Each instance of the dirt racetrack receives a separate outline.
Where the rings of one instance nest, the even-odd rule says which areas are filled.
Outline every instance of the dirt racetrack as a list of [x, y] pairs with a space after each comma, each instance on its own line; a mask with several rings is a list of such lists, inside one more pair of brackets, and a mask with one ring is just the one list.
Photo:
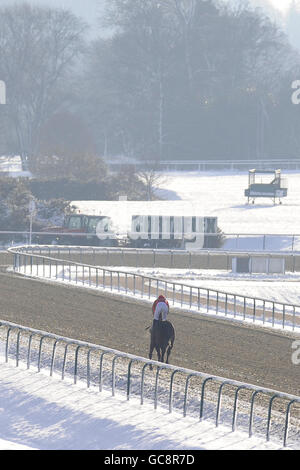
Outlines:
[[[148, 357], [149, 333], [144, 329], [151, 324], [151, 309], [149, 303], [138, 301], [81, 288], [53, 284], [37, 280], [26, 279], [12, 274], [0, 273], [0, 319], [76, 339], [82, 340], [138, 355]], [[177, 310], [171, 308], [169, 318], [176, 328], [176, 339], [170, 362], [183, 367], [293, 394], [300, 396], [300, 365], [293, 365], [291, 357], [293, 352], [292, 345], [295, 335], [273, 330], [269, 330], [202, 316]]]

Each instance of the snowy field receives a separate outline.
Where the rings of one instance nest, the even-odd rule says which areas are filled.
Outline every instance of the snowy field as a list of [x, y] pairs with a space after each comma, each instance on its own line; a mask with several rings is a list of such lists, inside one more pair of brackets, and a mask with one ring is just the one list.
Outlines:
[[10, 178], [11, 177], [30, 177], [31, 173], [27, 171], [23, 171], [20, 157], [18, 156], [13, 156], [9, 157], [5, 156], [0, 156], [0, 173], [2, 172], [8, 174]]
[[[143, 409], [134, 397], [129, 403], [122, 395], [111, 396], [109, 392], [96, 393], [93, 389], [89, 389], [36, 372], [32, 370], [26, 371], [4, 363], [3, 350], [0, 346], [0, 420], [0, 449], [142, 449], [160, 450], [231, 449], [282, 449], [281, 443], [269, 442], [254, 436], [250, 440], [247, 434], [240, 431], [232, 433], [230, 429], [222, 426], [216, 429], [213, 424], [205, 421], [201, 423], [191, 417], [184, 418], [176, 412], [170, 414], [160, 407], [154, 412], [152, 404], [143, 404]], [[178, 215], [183, 209], [185, 215], [217, 216], [220, 228], [226, 233], [263, 234], [300, 234], [300, 218], [297, 214], [300, 203], [300, 173], [286, 172], [289, 183], [288, 197], [283, 200], [283, 204], [274, 206], [271, 200], [258, 200], [255, 205], [247, 206], [244, 194], [248, 180], [247, 173], [167, 173], [162, 195], [172, 202], [157, 203], [152, 213], [156, 215], [161, 214]], [[233, 276], [228, 272], [212, 272], [176, 271], [171, 273], [152, 269], [142, 271], [148, 274], [175, 279], [185, 283], [204, 287], [299, 304], [300, 300], [298, 274], [288, 273], [284, 276]], [[116, 208], [116, 203], [83, 202], [75, 203], [81, 211], [93, 214], [104, 213], [110, 205], [114, 223], [120, 231], [130, 229], [131, 215], [141, 213], [141, 203], [132, 206], [125, 211]], [[284, 247], [282, 241], [272, 249], [284, 249], [290, 247], [290, 239]], [[148, 204], [142, 203], [146, 212]], [[132, 272], [135, 268], [126, 268]]]
[[272, 199], [257, 199], [254, 205], [248, 204], [244, 192], [248, 185], [248, 172], [171, 172], [162, 174], [162, 181], [158, 193], [165, 201], [144, 202], [88, 201], [73, 201], [72, 203], [83, 213], [108, 215], [112, 218], [114, 226], [117, 232], [125, 233], [130, 230], [131, 216], [138, 214], [163, 215], [182, 215], [214, 217], [218, 217], [218, 225], [225, 234], [278, 234], [299, 235], [293, 243], [292, 237], [269, 237], [264, 241], [262, 237], [239, 238], [238, 242], [234, 236], [223, 248], [227, 249], [262, 249], [264, 243], [267, 250], [287, 250], [291, 248], [294, 242], [294, 249], [300, 250], [300, 217], [297, 216], [300, 206], [300, 172], [283, 172], [283, 176], [288, 179], [288, 196], [282, 200], [282, 205], [276, 204], [274, 207]]
[[[282, 205], [274, 205], [271, 199], [257, 199], [255, 204], [247, 205], [247, 199], [243, 194], [248, 185], [248, 171], [226, 171], [210, 172], [163, 172], [158, 194], [168, 202], [172, 201], [172, 206], [169, 202], [165, 212], [164, 203], [157, 205], [161, 214], [177, 215], [184, 206], [185, 214], [218, 217], [219, 225], [223, 232], [227, 233], [250, 234], [300, 234], [300, 217], [297, 217], [297, 212], [300, 206], [300, 172], [294, 171], [282, 171], [282, 176], [288, 179], [288, 196], [282, 200]], [[116, 226], [120, 231], [130, 229], [130, 220], [129, 215], [140, 213], [140, 204], [135, 205], [138, 210], [130, 209], [124, 218], [123, 211], [115, 211], [112, 204], [89, 201], [74, 202], [82, 211], [98, 214], [109, 207]], [[29, 176], [27, 172], [22, 171], [19, 157], [0, 157], [0, 171], [9, 172], [11, 176]], [[145, 213], [148, 213], [147, 203], [144, 203]], [[154, 214], [160, 215], [156, 210]]]
[[282, 175], [288, 179], [288, 196], [282, 200], [282, 205], [274, 205], [270, 199], [257, 199], [255, 204], [247, 205], [247, 199], [243, 194], [248, 185], [248, 172], [227, 172], [169, 173], [165, 174], [166, 181], [161, 192], [162, 196], [170, 199], [177, 198], [195, 203], [203, 208], [201, 212], [208, 216], [218, 216], [219, 225], [223, 232], [228, 233], [277, 234], [300, 234], [300, 218], [296, 216], [300, 206], [300, 172], [282, 172]]

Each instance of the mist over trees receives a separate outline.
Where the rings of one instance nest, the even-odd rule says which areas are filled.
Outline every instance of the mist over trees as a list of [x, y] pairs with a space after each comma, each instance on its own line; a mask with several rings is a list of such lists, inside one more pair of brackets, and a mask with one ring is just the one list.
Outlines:
[[[106, 150], [118, 146], [128, 154], [143, 159], [156, 159], [263, 158], [296, 155], [298, 151], [291, 139], [291, 129], [295, 111], [291, 106], [289, 98], [291, 80], [299, 73], [299, 57], [297, 52], [293, 51], [282, 31], [266, 17], [259, 12], [242, 7], [233, 10], [210, 1], [176, 0], [157, 1], [111, 0], [107, 18], [114, 27], [115, 35], [109, 40], [99, 40], [94, 45], [89, 66], [90, 90], [101, 89], [96, 106], [102, 109], [102, 96], [109, 110], [116, 109], [112, 121], [105, 119], [105, 143], [101, 144]], [[108, 122], [114, 122], [111, 130]], [[106, 101], [111, 97], [110, 104]]]
[[71, 78], [68, 74], [75, 60], [83, 52], [83, 33], [86, 27], [82, 21], [74, 16], [71, 12], [63, 10], [37, 7], [26, 3], [9, 7], [1, 7], [0, 12], [0, 75], [7, 85], [7, 103], [5, 107], [5, 119], [6, 131], [11, 141], [23, 160], [27, 157], [31, 158], [37, 151], [41, 129], [49, 117], [58, 109], [62, 107], [69, 94], [67, 82]]
[[1, 153], [19, 154], [39, 176], [68, 176], [75, 178], [105, 177], [105, 169], [99, 162], [101, 158], [123, 154], [140, 160], [157, 162], [162, 159], [214, 159], [289, 158], [298, 156], [300, 147], [300, 111], [291, 102], [291, 83], [300, 77], [300, 53], [293, 49], [283, 31], [259, 10], [252, 9], [246, 5], [232, 7], [210, 0], [108, 0], [102, 24], [111, 30], [110, 36], [102, 37], [100, 23], [99, 38], [88, 43], [85, 36], [86, 24], [67, 10], [38, 7], [27, 4], [0, 8], [0, 77], [7, 85], [7, 105], [0, 108]]

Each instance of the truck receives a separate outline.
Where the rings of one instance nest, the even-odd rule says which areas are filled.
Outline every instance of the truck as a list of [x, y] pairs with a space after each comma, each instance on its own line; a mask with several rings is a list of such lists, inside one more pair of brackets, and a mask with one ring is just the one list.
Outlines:
[[42, 229], [33, 236], [33, 243], [47, 245], [51, 244], [66, 245], [108, 246], [117, 246], [118, 242], [115, 234], [112, 229], [112, 222], [110, 217], [79, 214], [72, 214], [65, 217], [64, 222], [62, 226], [47, 226]]

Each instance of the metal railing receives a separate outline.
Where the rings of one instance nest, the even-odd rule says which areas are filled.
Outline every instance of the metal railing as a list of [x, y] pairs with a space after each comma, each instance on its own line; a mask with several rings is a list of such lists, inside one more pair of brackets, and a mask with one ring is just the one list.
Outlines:
[[160, 168], [167, 170], [185, 171], [188, 170], [200, 171], [213, 170], [215, 171], [219, 169], [236, 170], [234, 169], [242, 170], [246, 170], [254, 168], [261, 169], [278, 168], [290, 170], [296, 170], [300, 169], [300, 159], [295, 159], [283, 157], [279, 159], [247, 159], [243, 160], [227, 159], [194, 160], [165, 160], [160, 162]]
[[[23, 275], [41, 278], [53, 281], [66, 282], [74, 285], [99, 289], [104, 289], [114, 293], [133, 296], [145, 300], [153, 301], [161, 292], [167, 296], [171, 305], [175, 307], [230, 319], [234, 319], [245, 322], [249, 322], [268, 327], [285, 329], [291, 331], [300, 331], [300, 305], [279, 302], [263, 298], [254, 297], [191, 285], [179, 282], [144, 275], [133, 272], [108, 268], [47, 256], [40, 254], [33, 254], [34, 247], [16, 247], [8, 250], [14, 255], [14, 271]], [[69, 253], [71, 256], [71, 250], [69, 246]]]
[[[300, 234], [280, 233], [222, 233], [223, 242], [221, 248], [204, 248], [196, 250], [202, 252], [210, 250], [214, 252], [229, 252], [234, 251], [253, 252], [257, 252], [287, 253], [291, 252], [296, 255], [300, 255]], [[72, 239], [72, 244], [75, 245], [87, 246], [91, 236], [97, 238], [96, 234], [78, 233], [48, 232], [10, 231], [0, 231], [0, 247], [7, 248], [17, 243], [24, 244], [29, 244], [31, 237], [34, 244], [39, 243], [43, 245], [43, 239], [48, 238], [46, 243], [50, 244], [52, 236], [54, 242], [58, 236], [61, 240], [57, 246], [64, 246], [59, 244], [65, 239]], [[128, 235], [127, 233], [116, 234], [116, 238], [119, 239], [120, 245]], [[216, 237], [216, 233], [202, 233], [207, 239]], [[41, 237], [41, 242], [36, 241], [37, 237]], [[177, 249], [169, 249], [173, 252], [180, 251]], [[187, 243], [192, 244], [192, 242]]]
[[147, 170], [151, 165], [158, 170], [165, 170], [169, 171], [173, 170], [180, 171], [203, 171], [212, 170], [214, 171], [227, 169], [228, 170], [246, 170], [254, 168], [261, 169], [278, 168], [290, 170], [296, 170], [300, 169], [300, 159], [283, 156], [281, 158], [259, 159], [245, 159], [241, 160], [235, 159], [228, 159], [217, 157], [206, 160], [191, 160], [187, 158], [183, 160], [161, 160], [158, 165], [156, 161], [149, 161], [145, 162], [141, 161], [128, 161], [127, 163], [123, 163], [118, 160], [108, 160], [107, 163], [111, 170], [121, 168], [125, 165], [134, 167], [136, 170], [143, 169]]
[[[123, 248], [83, 246], [57, 245], [27, 245], [24, 247], [19, 247], [19, 250], [25, 250], [29, 251], [33, 254], [47, 255], [50, 257], [53, 253], [57, 258], [66, 259], [82, 263], [112, 267], [115, 266], [158, 268], [199, 269], [208, 269], [231, 270], [233, 258], [240, 257], [250, 258], [259, 256], [271, 259], [276, 258], [285, 259], [285, 272], [300, 272], [300, 253], [252, 251], [225, 251], [209, 249], [195, 250], [182, 250], [143, 248]], [[7, 252], [3, 252], [3, 256]]]
[[[170, 413], [174, 410], [181, 411], [183, 416], [198, 414], [199, 420], [213, 420], [217, 428], [221, 422], [221, 412], [223, 417], [222, 424], [230, 423], [232, 431], [237, 430], [237, 424], [246, 429], [250, 438], [254, 433], [264, 434], [267, 441], [275, 438], [282, 440], [283, 446], [288, 446], [289, 433], [294, 432], [290, 442], [299, 446], [300, 430], [299, 426], [300, 412], [300, 397], [252, 385], [162, 363], [97, 345], [64, 337], [0, 320], [0, 341], [4, 342], [5, 348], [4, 359], [6, 363], [14, 361], [17, 368], [22, 365], [28, 369], [35, 367], [38, 373], [43, 369], [49, 370], [50, 377], [54, 375], [63, 380], [68, 376], [76, 383], [80, 380], [85, 380], [87, 388], [94, 386], [101, 392], [105, 389], [110, 389], [113, 397], [117, 391], [126, 395], [128, 401], [132, 395], [139, 397], [141, 405], [147, 400], [153, 402], [155, 410], [159, 404], [168, 408]], [[275, 410], [275, 400], [277, 400], [277, 407]], [[176, 377], [181, 379], [176, 382]]]

